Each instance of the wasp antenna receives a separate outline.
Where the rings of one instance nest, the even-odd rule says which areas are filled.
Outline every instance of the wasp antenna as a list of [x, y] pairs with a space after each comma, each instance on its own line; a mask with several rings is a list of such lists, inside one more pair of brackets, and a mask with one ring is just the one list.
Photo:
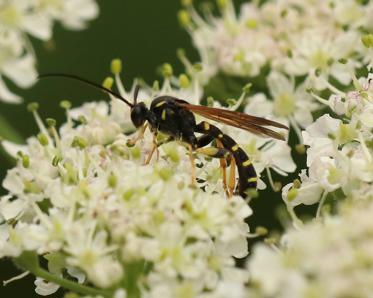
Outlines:
[[138, 104], [137, 103], [137, 99], [140, 88], [141, 87], [137, 84], [136, 84], [134, 92], [134, 105]]
[[131, 103], [126, 99], [117, 93], [109, 89], [98, 84], [74, 75], [59, 73], [51, 73], [47, 74], [42, 74], [37, 77], [40, 79], [52, 77], [62, 77], [71, 79], [79, 81], [108, 93], [117, 98], [121, 100], [125, 103], [132, 108], [135, 105]]

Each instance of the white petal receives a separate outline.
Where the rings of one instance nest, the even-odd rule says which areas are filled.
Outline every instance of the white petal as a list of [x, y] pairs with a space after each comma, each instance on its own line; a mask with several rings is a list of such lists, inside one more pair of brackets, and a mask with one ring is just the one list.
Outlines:
[[50, 40], [52, 37], [52, 21], [46, 14], [42, 14], [40, 13], [38, 14], [34, 14], [26, 16], [25, 16], [23, 25], [29, 33], [35, 37], [45, 41]]
[[10, 201], [10, 197], [4, 197], [0, 199], [0, 212], [4, 219], [8, 221], [8, 220], [16, 218], [25, 208], [26, 204], [27, 205], [25, 201], [19, 199], [12, 201]]
[[[330, 115], [326, 114], [317, 119], [313, 124], [309, 126], [306, 130], [311, 138], [315, 138], [319, 137], [324, 138], [328, 138], [329, 133], [335, 132], [338, 129], [341, 122], [340, 120], [332, 118]], [[310, 143], [306, 143], [306, 140], [304, 140], [306, 145], [311, 145]]]
[[303, 183], [301, 187], [301, 188], [298, 189], [298, 194], [294, 200], [291, 203], [292, 206], [296, 206], [300, 204], [311, 205], [316, 203], [320, 200], [323, 190], [319, 184], [310, 182], [308, 183]]
[[297, 123], [303, 128], [307, 127], [309, 125], [313, 122], [313, 118], [310, 110], [302, 109], [297, 109], [294, 113], [294, 117]]
[[276, 145], [271, 147], [268, 151], [265, 152], [265, 155], [271, 160], [271, 164], [275, 167], [279, 168], [279, 169], [289, 173], [294, 172], [296, 168], [296, 165], [292, 159], [291, 154], [291, 150], [289, 146], [280, 140], [279, 142], [276, 142]]
[[1, 78], [1, 75], [0, 77], [0, 101], [2, 101], [8, 103], [21, 103], [22, 101], [21, 97], [11, 92], [6, 86], [4, 82]]
[[364, 111], [362, 113], [359, 118], [360, 118], [361, 122], [366, 126], [370, 128], [372, 128], [373, 126], [373, 106], [369, 106], [371, 107], [366, 107]]
[[78, 283], [83, 284], [86, 279], [86, 275], [81, 271], [80, 270], [73, 267], [68, 267], [67, 270], [68, 274], [74, 277], [78, 280]]
[[30, 53], [24, 56], [14, 61], [14, 60], [8, 62], [3, 65], [3, 73], [13, 81], [19, 86], [25, 88], [29, 87], [35, 83], [37, 78], [37, 74], [35, 68], [35, 59]]
[[294, 92], [294, 87], [292, 82], [285, 76], [278, 72], [272, 71], [268, 77], [267, 81], [270, 91], [271, 95], [272, 93], [273, 98], [275, 98], [282, 95], [283, 94], [293, 94]]
[[98, 5], [94, 1], [90, 0], [67, 1], [66, 1], [65, 5], [64, 14], [61, 20], [65, 27], [73, 30], [77, 30], [84, 29], [86, 25], [85, 22], [94, 18], [98, 15], [99, 11]]
[[15, 158], [17, 157], [17, 153], [21, 151], [22, 152], [28, 152], [28, 146], [26, 145], [22, 145], [11, 142], [12, 141], [3, 140], [1, 143], [4, 149], [11, 157]]
[[271, 101], [267, 100], [265, 95], [261, 93], [259, 93], [252, 97], [249, 102], [245, 108], [245, 113], [253, 115], [262, 117], [270, 115], [273, 115], [273, 104]]
[[43, 279], [37, 277], [34, 283], [36, 285], [35, 292], [40, 295], [45, 296], [51, 295], [51, 294], [55, 293], [59, 289], [59, 285], [55, 284], [51, 282], [48, 282]]

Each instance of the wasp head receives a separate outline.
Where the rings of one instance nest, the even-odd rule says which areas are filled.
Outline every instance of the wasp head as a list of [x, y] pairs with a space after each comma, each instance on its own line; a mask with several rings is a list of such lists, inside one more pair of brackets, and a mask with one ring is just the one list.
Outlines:
[[142, 126], [147, 119], [148, 113], [149, 111], [144, 102], [139, 102], [141, 103], [136, 103], [131, 109], [131, 119], [136, 128]]

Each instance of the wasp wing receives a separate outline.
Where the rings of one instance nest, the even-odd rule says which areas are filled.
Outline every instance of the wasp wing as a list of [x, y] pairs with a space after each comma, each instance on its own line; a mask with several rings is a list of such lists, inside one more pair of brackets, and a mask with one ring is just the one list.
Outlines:
[[198, 114], [206, 118], [219, 122], [242, 129], [246, 130], [257, 135], [265, 137], [266, 136], [281, 140], [285, 140], [283, 135], [263, 126], [271, 126], [284, 129], [289, 129], [288, 127], [280, 123], [274, 121], [259, 117], [249, 115], [244, 113], [222, 109], [190, 104], [181, 100], [177, 100], [177, 104], [189, 110], [194, 113]]

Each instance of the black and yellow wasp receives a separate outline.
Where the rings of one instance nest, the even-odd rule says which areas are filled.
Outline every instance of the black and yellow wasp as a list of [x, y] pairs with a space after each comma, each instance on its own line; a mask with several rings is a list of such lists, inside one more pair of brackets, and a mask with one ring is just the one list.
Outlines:
[[[194, 113], [212, 120], [246, 130], [257, 135], [270, 137], [281, 140], [285, 140], [283, 135], [266, 127], [271, 126], [284, 129], [289, 129], [285, 125], [264, 118], [248, 115], [244, 113], [223, 109], [191, 104], [181, 99], [165, 95], [154, 98], [148, 109], [144, 102], [137, 102], [139, 87], [135, 87], [134, 102], [130, 102], [122, 96], [109, 89], [77, 76], [64, 74], [46, 74], [39, 77], [64, 77], [77, 80], [102, 90], [121, 100], [131, 108], [131, 119], [135, 127], [139, 129], [139, 136], [133, 140], [133, 144], [141, 138], [146, 128], [149, 127], [154, 136], [153, 143], [153, 148], [145, 163], [149, 163], [153, 154], [157, 149], [156, 134], [161, 132], [169, 136], [169, 140], [180, 140], [188, 144], [192, 166], [192, 181], [195, 182], [195, 167], [193, 155], [193, 150], [211, 157], [220, 159], [220, 164], [223, 169], [223, 181], [225, 190], [229, 196], [236, 193], [245, 198], [251, 189], [256, 189], [258, 178], [255, 169], [246, 153], [231, 137], [224, 133], [217, 127], [206, 121], [197, 124]], [[230, 162], [230, 175], [228, 183], [225, 169]], [[205, 147], [214, 141], [217, 147]], [[235, 172], [237, 166], [238, 182], [236, 186]], [[196, 136], [197, 132], [201, 136]]]

